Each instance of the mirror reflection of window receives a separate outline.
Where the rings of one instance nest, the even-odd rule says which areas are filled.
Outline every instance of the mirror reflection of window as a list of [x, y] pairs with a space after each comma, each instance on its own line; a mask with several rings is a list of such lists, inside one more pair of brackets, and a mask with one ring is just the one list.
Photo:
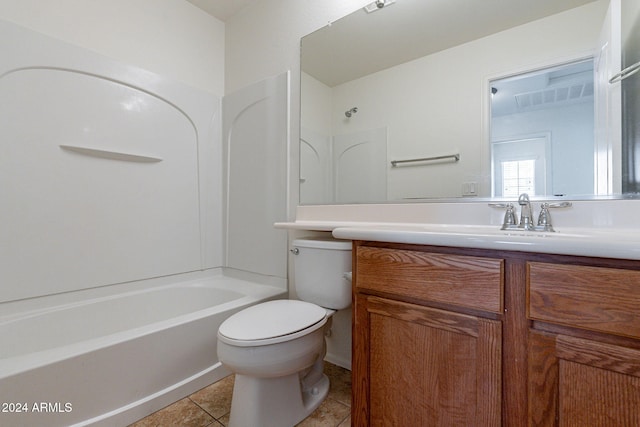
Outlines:
[[502, 174], [502, 193], [504, 197], [518, 197], [521, 193], [526, 193], [530, 196], [535, 196], [535, 159], [523, 160], [507, 161], [501, 162]]
[[[511, 198], [524, 192], [531, 196], [550, 194], [551, 170], [547, 165], [551, 165], [551, 151], [550, 147], [551, 135], [547, 133], [529, 135], [503, 141], [493, 141], [492, 146], [492, 165], [493, 196]], [[520, 174], [522, 180], [519, 182], [515, 180], [514, 174]]]
[[[593, 60], [589, 59], [490, 81], [491, 95], [491, 123], [493, 196], [510, 198], [521, 193], [558, 195], [575, 194], [594, 194], [594, 73]], [[523, 172], [533, 164], [529, 185], [508, 175], [504, 165], [510, 165]]]

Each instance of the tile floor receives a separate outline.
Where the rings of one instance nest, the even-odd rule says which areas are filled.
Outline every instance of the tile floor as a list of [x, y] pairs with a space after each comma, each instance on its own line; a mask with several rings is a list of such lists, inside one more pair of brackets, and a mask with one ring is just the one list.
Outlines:
[[[228, 425], [233, 385], [233, 376], [229, 376], [173, 404], [134, 423], [129, 427], [219, 427]], [[318, 409], [307, 418], [297, 425], [301, 427], [346, 427], [351, 425], [350, 409], [351, 401], [351, 371], [329, 363], [325, 361], [325, 372], [329, 377], [331, 386], [328, 396]]]

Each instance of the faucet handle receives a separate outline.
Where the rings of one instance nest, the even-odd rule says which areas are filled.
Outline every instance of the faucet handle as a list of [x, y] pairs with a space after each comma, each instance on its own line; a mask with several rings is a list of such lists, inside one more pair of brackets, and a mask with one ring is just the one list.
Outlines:
[[538, 227], [542, 227], [542, 231], [548, 231], [552, 232], [555, 231], [552, 226], [551, 219], [549, 211], [549, 207], [550, 207], [549, 203], [541, 203], [541, 210], [538, 219], [538, 224], [537, 222]]
[[516, 217], [515, 210], [513, 203], [489, 203], [489, 206], [499, 208], [506, 208], [502, 225], [501, 230], [503, 230], [517, 226], [517, 221]]
[[506, 210], [503, 222], [502, 229], [506, 229], [517, 225], [517, 221], [516, 216], [514, 205], [512, 203], [508, 203], [506, 207]]
[[542, 227], [542, 231], [546, 231], [553, 232], [555, 231], [552, 226], [551, 222], [551, 218], [549, 210], [551, 208], [564, 208], [573, 206], [571, 202], [562, 202], [558, 203], [541, 203], [541, 210], [538, 219], [537, 227]]

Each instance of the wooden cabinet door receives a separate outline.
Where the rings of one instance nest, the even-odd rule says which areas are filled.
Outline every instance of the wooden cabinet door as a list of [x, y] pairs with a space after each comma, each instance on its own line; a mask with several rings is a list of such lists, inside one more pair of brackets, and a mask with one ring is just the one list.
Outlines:
[[640, 350], [562, 335], [547, 334], [531, 330], [529, 340], [529, 426], [576, 426], [583, 427], [596, 426], [617, 427], [640, 426]]
[[354, 358], [353, 362], [354, 398], [352, 414], [354, 426], [498, 426], [501, 422], [501, 322], [362, 294], [356, 294], [354, 310]]

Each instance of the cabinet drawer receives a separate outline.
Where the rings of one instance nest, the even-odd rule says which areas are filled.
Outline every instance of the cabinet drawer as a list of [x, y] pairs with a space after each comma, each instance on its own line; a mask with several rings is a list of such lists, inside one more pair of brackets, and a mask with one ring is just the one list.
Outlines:
[[367, 290], [427, 301], [451, 304], [498, 313], [502, 313], [503, 303], [503, 260], [490, 258], [433, 253], [362, 246], [358, 246], [356, 254], [356, 290]]
[[528, 266], [528, 317], [533, 320], [538, 320], [629, 337], [640, 338], [640, 271], [609, 268], [530, 262]]

